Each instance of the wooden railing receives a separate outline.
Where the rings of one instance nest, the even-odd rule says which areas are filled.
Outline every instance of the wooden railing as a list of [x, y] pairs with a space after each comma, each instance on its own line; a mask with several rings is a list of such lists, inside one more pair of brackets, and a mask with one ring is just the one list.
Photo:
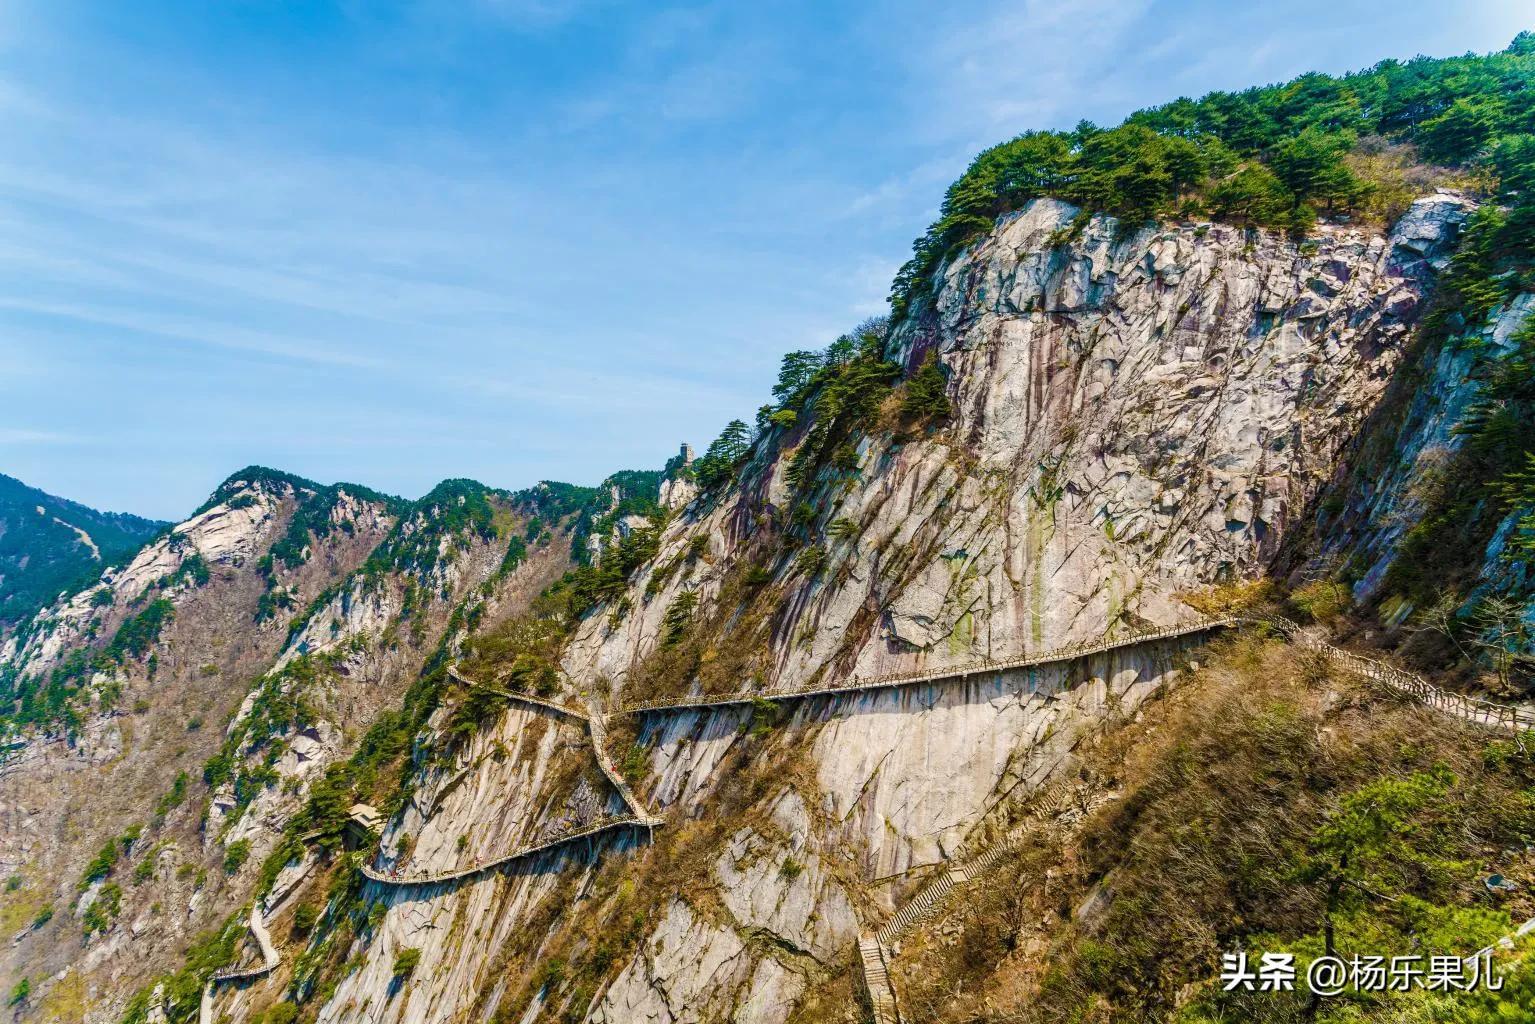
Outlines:
[[1434, 709], [1470, 722], [1499, 730], [1516, 731], [1535, 729], [1535, 709], [1504, 704], [1445, 690], [1414, 674], [1384, 662], [1341, 649], [1312, 636], [1294, 622], [1281, 617], [1262, 620], [1248, 620], [1270, 625], [1295, 644], [1320, 653], [1346, 670], [1377, 682], [1417, 700]]
[[472, 877], [491, 871], [513, 862], [613, 830], [628, 827], [653, 827], [654, 822], [630, 815], [608, 817], [520, 848], [493, 860], [481, 862], [437, 872], [419, 872], [407, 874], [396, 871], [382, 871], [365, 864], [361, 868], [361, 872], [371, 881], [390, 886], [421, 886], [445, 883]]
[[757, 701], [779, 701], [850, 693], [939, 682], [1064, 662], [1159, 640], [1205, 632], [1230, 626], [1244, 620], [1228, 617], [1212, 617], [1199, 620], [1145, 630], [1112, 638], [1086, 640], [1008, 659], [984, 659], [959, 666], [892, 674], [820, 686], [778, 689], [722, 695], [679, 696], [628, 703], [615, 708], [614, 715], [642, 714], [651, 711], [751, 704]]

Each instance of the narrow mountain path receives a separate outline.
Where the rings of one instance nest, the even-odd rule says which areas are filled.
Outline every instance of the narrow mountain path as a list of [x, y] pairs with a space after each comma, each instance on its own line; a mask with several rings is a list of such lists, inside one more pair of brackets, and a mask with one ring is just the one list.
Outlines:
[[[1342, 650], [1312, 635], [1288, 619], [1235, 616], [1212, 616], [1109, 638], [1082, 641], [1008, 659], [990, 659], [940, 669], [888, 675], [814, 687], [722, 695], [663, 698], [618, 706], [612, 716], [750, 704], [758, 700], [781, 701], [864, 692], [872, 690], [966, 680], [976, 676], [1060, 663], [1159, 641], [1239, 626], [1270, 625], [1296, 645], [1317, 652], [1344, 668], [1418, 699], [1435, 709], [1487, 727], [1518, 730], [1535, 728], [1535, 709], [1500, 704], [1445, 691], [1404, 670]], [[621, 827], [632, 826], [651, 829], [665, 823], [645, 806], [613, 763], [606, 750], [605, 716], [594, 708], [585, 710], [533, 695], [494, 688], [467, 678], [450, 666], [450, 675], [465, 686], [495, 693], [504, 698], [582, 721], [586, 726], [597, 765], [624, 802], [629, 814], [606, 819], [511, 851], [496, 860], [433, 872], [387, 872], [363, 865], [364, 875], [379, 884], [409, 886], [436, 884], [474, 877], [512, 862]], [[949, 889], [931, 893], [928, 904], [911, 912], [915, 915], [940, 904]], [[949, 888], [963, 879], [950, 879]]]
[[1535, 707], [1497, 703], [1445, 690], [1414, 674], [1378, 660], [1369, 658], [1338, 648], [1312, 635], [1297, 624], [1287, 619], [1277, 617], [1269, 620], [1249, 620], [1271, 625], [1297, 646], [1317, 652], [1345, 670], [1383, 684], [1396, 691], [1419, 700], [1434, 710], [1460, 718], [1470, 723], [1500, 730], [1521, 731], [1535, 728]]
[[516, 849], [497, 859], [436, 872], [418, 872], [414, 873], [381, 871], [365, 864], [359, 869], [364, 876], [377, 883], [394, 886], [420, 886], [440, 884], [475, 877], [492, 871], [513, 862], [575, 842], [626, 827], [653, 827], [656, 822], [652, 819], [626, 815], [609, 817]]
[[[934, 670], [894, 674], [815, 687], [712, 696], [683, 696], [622, 704], [608, 716], [595, 709], [580, 709], [548, 699], [479, 684], [450, 667], [450, 676], [466, 686], [498, 694], [507, 699], [580, 720], [585, 724], [599, 769], [620, 796], [628, 812], [514, 850], [497, 860], [434, 872], [385, 872], [363, 864], [362, 873], [373, 882], [395, 886], [437, 885], [475, 877], [515, 861], [620, 828], [639, 827], [649, 830], [665, 822], [650, 812], [612, 762], [606, 750], [606, 717], [793, 700], [944, 682], [1069, 661], [1158, 641], [1240, 626], [1269, 626], [1295, 646], [1316, 652], [1347, 671], [1365, 677], [1470, 723], [1500, 730], [1535, 729], [1535, 708], [1506, 705], [1446, 691], [1405, 670], [1343, 650], [1313, 635], [1295, 623], [1280, 617], [1213, 616], [1110, 638], [1083, 641], [1009, 659], [991, 659]], [[859, 963], [876, 1024], [900, 1024], [899, 1007], [889, 970], [890, 948], [904, 932], [939, 913], [955, 890], [972, 881], [982, 880], [1032, 833], [1032, 828], [1011, 834], [968, 860], [947, 867], [874, 933], [858, 937]], [[274, 963], [236, 976], [252, 976], [270, 970]], [[204, 997], [205, 1009], [211, 1005], [211, 983]]]
[[200, 1004], [199, 1024], [213, 1024], [213, 998], [215, 986], [219, 984], [258, 978], [271, 972], [280, 964], [281, 959], [263, 919], [260, 899], [253, 903], [248, 920], [248, 926], [262, 953], [262, 962], [252, 967], [243, 968], [233, 967], [215, 972], [208, 980], [204, 987]]
[[514, 702], [522, 703], [547, 710], [586, 722], [592, 717], [588, 711], [525, 693], [502, 689], [472, 680], [462, 675], [454, 664], [448, 667], [448, 675], [461, 684], [469, 688], [491, 693]]
[[814, 687], [746, 692], [715, 696], [705, 695], [662, 698], [621, 705], [611, 714], [615, 716], [659, 711], [751, 704], [757, 701], [780, 701], [855, 693], [939, 682], [962, 681], [970, 677], [1069, 661], [1161, 640], [1217, 630], [1249, 621], [1235, 617], [1220, 616], [1207, 618], [1125, 634], [1116, 637], [1082, 641], [1008, 659], [986, 659], [959, 666], [888, 675]]
[[380, 884], [398, 886], [419, 886], [446, 883], [478, 876], [519, 860], [610, 831], [631, 826], [650, 830], [665, 823], [663, 818], [652, 814], [639, 799], [607, 754], [605, 724], [600, 714], [531, 695], [491, 687], [463, 676], [454, 665], [449, 667], [450, 676], [467, 687], [493, 693], [511, 700], [579, 720], [585, 725], [596, 763], [600, 771], [619, 794], [627, 810], [625, 815], [610, 816], [569, 831], [517, 848], [494, 860], [433, 872], [382, 871], [365, 864], [360, 868], [365, 877]]

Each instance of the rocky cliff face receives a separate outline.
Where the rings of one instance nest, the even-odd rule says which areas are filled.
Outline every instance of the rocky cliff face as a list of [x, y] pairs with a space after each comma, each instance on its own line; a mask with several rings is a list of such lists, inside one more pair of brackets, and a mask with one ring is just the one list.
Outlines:
[[[887, 346], [908, 367], [936, 354], [954, 410], [949, 424], [929, 433], [871, 432], [836, 474], [791, 484], [790, 458], [805, 441], [805, 424], [772, 427], [734, 489], [690, 503], [664, 526], [655, 556], [582, 621], [564, 649], [560, 701], [611, 708], [662, 692], [795, 686], [918, 668], [939, 670], [1183, 616], [1178, 594], [1241, 578], [1265, 566], [1337, 467], [1338, 456], [1382, 396], [1471, 204], [1454, 194], [1421, 199], [1389, 234], [1323, 226], [1306, 244], [1209, 223], [1124, 233], [1099, 217], [1073, 233], [1074, 208], [1039, 199], [946, 267], [928, 315], [903, 323]], [[884, 919], [929, 871], [1002, 824], [1043, 780], [1070, 770], [1077, 746], [1110, 714], [1128, 712], [1180, 667], [1177, 642], [1077, 662], [905, 689], [797, 702], [784, 713], [744, 706], [612, 719], [613, 747], [647, 806], [668, 821], [653, 837], [633, 831], [539, 855], [509, 869], [431, 885], [366, 887], [367, 925], [311, 941], [306, 958], [341, 940], [346, 971], [297, 977], [325, 1022], [429, 1022], [467, 1019], [768, 1022], [858, 1019], [846, 981], [853, 937]], [[619, 809], [572, 723], [514, 705], [466, 745], [438, 726], [419, 742], [412, 802], [389, 827], [384, 847], [404, 870], [445, 871], [558, 831], [564, 823]], [[241, 1020], [295, 978], [282, 972], [222, 1005]], [[777, 542], [793, 519], [819, 554]]]
[[[1492, 311], [1487, 324], [1470, 332], [1470, 338], [1458, 338], [1422, 352], [1416, 380], [1399, 385], [1400, 400], [1378, 417], [1379, 421], [1361, 440], [1359, 456], [1336, 481], [1318, 527], [1318, 559], [1332, 567], [1350, 566], [1355, 597], [1365, 601], [1381, 595], [1388, 572], [1398, 559], [1398, 541], [1424, 515], [1428, 496], [1465, 442], [1463, 431], [1484, 395], [1487, 368], [1507, 359], [1517, 348], [1513, 338], [1535, 309], [1535, 294], [1525, 292]], [[1521, 510], [1516, 509], [1504, 518], [1481, 553], [1479, 579], [1491, 581], [1520, 570], [1500, 557]], [[1399, 623], [1415, 610], [1410, 602], [1395, 600], [1387, 611], [1388, 624]]]
[[[1177, 591], [1239, 577], [1262, 564], [1335, 466], [1336, 455], [1380, 396], [1469, 204], [1453, 195], [1420, 200], [1389, 238], [1329, 227], [1303, 252], [1291, 242], [1205, 224], [1116, 238], [1116, 224], [1098, 217], [1070, 244], [1048, 244], [1072, 223], [1074, 207], [1038, 200], [947, 269], [931, 317], [904, 325], [891, 344], [908, 364], [935, 348], [952, 383], [956, 421], [943, 435], [915, 442], [869, 440], [859, 449], [857, 480], [818, 510], [818, 522], [851, 521], [856, 539], [832, 543], [828, 572], [796, 583], [795, 612], [775, 630], [814, 637], [776, 649], [769, 681], [799, 683], [835, 659], [839, 670], [861, 674], [992, 656], [1089, 635], [1131, 618], [1164, 620], [1177, 612]], [[716, 559], [635, 597], [633, 614], [616, 627], [594, 615], [570, 646], [565, 670], [576, 679], [620, 679], [653, 645], [665, 611], [684, 588], [711, 602], [740, 542], [790, 505], [785, 458], [758, 463], [748, 485], [718, 505], [671, 524], [656, 561], [661, 566], [702, 534]]]

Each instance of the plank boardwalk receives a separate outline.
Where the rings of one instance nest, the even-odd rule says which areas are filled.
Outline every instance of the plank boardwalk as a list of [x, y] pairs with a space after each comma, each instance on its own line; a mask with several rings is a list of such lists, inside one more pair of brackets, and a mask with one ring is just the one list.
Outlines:
[[602, 773], [619, 794], [639, 825], [650, 828], [664, 824], [664, 819], [650, 813], [637, 796], [627, 782], [612, 763], [607, 753], [605, 726], [602, 716], [593, 715], [586, 719], [596, 761]]

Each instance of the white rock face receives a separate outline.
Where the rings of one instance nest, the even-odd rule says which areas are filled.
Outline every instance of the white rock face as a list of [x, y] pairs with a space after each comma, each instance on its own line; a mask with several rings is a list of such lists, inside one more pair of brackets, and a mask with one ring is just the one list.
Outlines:
[[768, 839], [746, 828], [735, 834], [729, 846], [715, 862], [714, 871], [724, 903], [736, 920], [746, 927], [766, 930], [798, 951], [828, 961], [856, 935], [857, 921], [852, 905], [842, 888], [828, 875], [819, 857]]
[[713, 926], [697, 918], [685, 902], [674, 900], [666, 917], [647, 941], [644, 951], [618, 976], [589, 1020], [597, 1024], [697, 1024], [722, 1019], [736, 1001], [737, 992], [752, 977], [753, 961], [742, 942], [729, 930]]
[[[1390, 237], [1325, 226], [1305, 251], [1281, 238], [1218, 225], [1142, 231], [1120, 240], [1114, 221], [1095, 217], [1076, 242], [1050, 249], [1046, 240], [1070, 224], [1076, 209], [1055, 200], [1036, 200], [946, 269], [931, 320], [904, 324], [892, 345], [908, 363], [935, 349], [949, 378], [955, 420], [945, 435], [904, 444], [867, 440], [858, 453], [858, 477], [819, 513], [818, 521], [849, 520], [853, 537], [831, 544], [827, 567], [812, 581], [794, 583], [795, 622], [779, 632], [807, 639], [777, 646], [776, 683], [801, 684], [836, 658], [841, 673], [864, 675], [998, 657], [1100, 633], [1132, 617], [1165, 622], [1184, 615], [1175, 594], [1253, 572], [1274, 554], [1288, 526], [1334, 468], [1339, 452], [1383, 392], [1423, 298], [1472, 204], [1443, 193], [1419, 201]], [[588, 618], [564, 660], [570, 678], [619, 680], [655, 643], [666, 609], [686, 587], [708, 608], [730, 559], [679, 571], [651, 597], [644, 578], [631, 594], [632, 611], [615, 626], [605, 614]], [[784, 458], [714, 508], [671, 523], [655, 564], [664, 565], [701, 534], [723, 555], [762, 525], [789, 512]]]
[[[1097, 725], [1108, 711], [1130, 712], [1171, 672], [1172, 656], [1186, 644], [1171, 642], [1097, 657], [1067, 666], [1051, 666], [923, 686], [799, 702], [779, 741], [806, 750], [815, 769], [818, 803], [811, 812], [790, 792], [776, 797], [769, 812], [783, 835], [781, 851], [806, 865], [805, 877], [814, 858], [836, 850], [865, 881], [944, 861], [955, 854], [997, 791], [1027, 792], [1064, 759], [1080, 736]], [[641, 738], [654, 743], [652, 807], [672, 815], [703, 816], [723, 778], [720, 769], [743, 736], [744, 711], [656, 715]], [[743, 875], [754, 861], [771, 858], [762, 841], [737, 835], [725, 874]], [[832, 912], [822, 938], [834, 945], [842, 938], [840, 912]], [[793, 886], [774, 876], [782, 892], [767, 892], [768, 908], [789, 901]], [[825, 915], [841, 894], [829, 893], [817, 899], [817, 914]], [[815, 954], [818, 940], [795, 941], [788, 926], [779, 935]], [[742, 921], [762, 917], [755, 908]]]
[[[112, 598], [108, 611], [129, 609], [153, 584], [175, 573], [189, 556], [199, 553], [210, 565], [241, 566], [263, 548], [271, 527], [282, 507], [282, 497], [259, 488], [237, 490], [229, 499], [176, 526], [169, 535], [143, 548], [128, 565], [103, 571], [100, 584], [66, 598], [40, 616], [39, 624], [25, 644], [17, 644], [14, 638], [0, 649], [0, 665], [11, 664], [28, 675], [40, 675], [55, 665], [64, 653], [84, 641], [92, 621], [103, 611], [92, 603], [99, 592], [110, 591]], [[173, 589], [165, 594], [174, 601], [180, 591]]]
[[[674, 472], [663, 479], [660, 486], [658, 501], [663, 508], [670, 510], [678, 510], [683, 508], [697, 496], [699, 489], [695, 481], [685, 472]], [[675, 464], [680, 471], [685, 471], [692, 467], [695, 460], [693, 449], [685, 442], [681, 447], [677, 458], [669, 466]]]
[[[363, 966], [346, 977], [318, 1017], [322, 1023], [460, 1021], [480, 992], [496, 983], [494, 950], [507, 943], [561, 879], [561, 872], [589, 870], [587, 850], [574, 848], [532, 859], [511, 872], [489, 874], [464, 883], [427, 888], [381, 890], [387, 912], [372, 943], [359, 944]], [[559, 830], [566, 820], [592, 814], [602, 803], [580, 779], [563, 779], [555, 770], [567, 762], [559, 755], [589, 751], [575, 723], [515, 707], [492, 728], [476, 734], [450, 763], [431, 768], [407, 809], [391, 823], [384, 836], [385, 868], [398, 861], [411, 870], [437, 870], [488, 861], [543, 834]], [[410, 983], [397, 986], [391, 979], [393, 957], [403, 948], [421, 949], [421, 962]], [[629, 840], [621, 838], [613, 847], [621, 851]]]

